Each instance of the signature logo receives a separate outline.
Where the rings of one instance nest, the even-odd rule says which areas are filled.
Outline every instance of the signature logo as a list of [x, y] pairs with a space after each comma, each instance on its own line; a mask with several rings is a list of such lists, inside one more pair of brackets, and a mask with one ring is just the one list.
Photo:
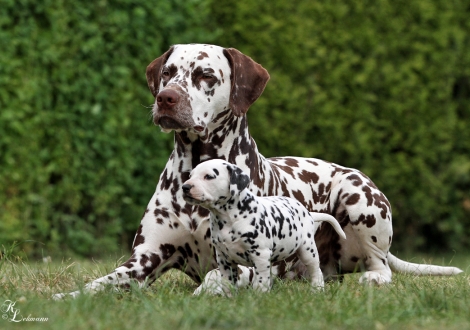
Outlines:
[[16, 301], [9, 300], [5, 300], [3, 304], [1, 305], [0, 310], [2, 314], [2, 319], [11, 322], [44, 322], [48, 321], [48, 318], [38, 318], [32, 317], [30, 313], [27, 317], [23, 317], [20, 313], [20, 309], [15, 306], [16, 305]]

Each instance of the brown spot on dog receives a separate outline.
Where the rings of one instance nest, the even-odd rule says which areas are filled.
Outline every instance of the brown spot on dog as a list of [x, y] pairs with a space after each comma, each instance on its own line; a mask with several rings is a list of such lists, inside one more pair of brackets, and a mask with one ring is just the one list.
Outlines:
[[176, 248], [171, 244], [161, 244], [160, 246], [160, 250], [162, 255], [162, 259], [165, 260], [169, 259], [176, 251]]
[[211, 233], [210, 228], [208, 228], [205, 235], [204, 236], [204, 240], [210, 239], [211, 237]]
[[276, 166], [286, 173], [292, 176], [293, 179], [295, 179], [294, 173], [292, 168], [288, 166], [278, 165], [280, 164], [275, 164], [275, 166]]
[[[188, 215], [188, 216], [192, 216], [193, 210], [193, 205], [191, 205], [187, 203], [186, 203], [183, 208], [182, 207], [181, 213]], [[184, 181], [186, 181], [185, 179]]]
[[186, 250], [183, 248], [185, 247], [179, 246], [177, 249], [179, 253], [181, 253], [183, 258], [185, 259], [189, 258], [188, 257]]
[[196, 90], [200, 90], [201, 88], [200, 81], [200, 77], [202, 77], [203, 73], [203, 69], [199, 66], [193, 70], [191, 74], [191, 79], [193, 86], [194, 87], [198, 89]]
[[123, 267], [132, 268], [134, 263], [137, 261], [135, 254], [132, 254], [131, 258], [126, 261], [126, 262], [121, 265]]
[[371, 206], [373, 202], [372, 194], [371, 189], [369, 186], [364, 186], [362, 189], [362, 190], [365, 194], [367, 201], [367, 206]]
[[153, 253], [149, 255], [151, 256], [150, 257], [144, 254], [142, 255], [141, 256], [140, 264], [143, 268], [143, 275], [139, 277], [145, 278], [146, 277], [153, 272], [153, 270], [159, 266], [161, 262], [160, 256], [154, 253]]
[[200, 217], [208, 217], [210, 213], [211, 212], [207, 209], [202, 207], [198, 207], [198, 208], [197, 212]]
[[289, 191], [287, 187], [287, 183], [284, 179], [281, 183], [281, 187], [283, 194], [283, 195], [288, 196], [289, 196]]
[[285, 160], [285, 164], [292, 167], [298, 167], [298, 163], [299, 164], [297, 160], [292, 158], [286, 158]]
[[305, 170], [301, 170], [303, 171], [299, 174], [299, 179], [308, 184], [312, 184], [311, 183], [315, 184], [318, 182], [319, 178], [319, 177], [316, 173], [312, 172], [309, 172]]
[[199, 57], [198, 55], [197, 60], [201, 60], [205, 58], [209, 58], [208, 54], [206, 52], [200, 51], [199, 53]]
[[346, 201], [346, 205], [353, 205], [357, 204], [357, 203], [360, 199], [360, 195], [357, 193], [354, 194], [348, 197], [348, 199]]
[[359, 186], [363, 184], [363, 182], [360, 177], [356, 174], [353, 174], [347, 177], [347, 179], [351, 181], [354, 186]]
[[381, 215], [383, 219], [386, 219], [387, 212], [391, 209], [391, 207], [388, 201], [384, 195], [384, 194], [380, 192], [377, 194], [373, 194], [374, 200], [374, 205], [378, 206], [377, 207], [382, 209], [381, 214]]
[[173, 180], [173, 173], [171, 173], [169, 177], [167, 176], [166, 169], [165, 169], [164, 173], [164, 177], [162, 174], [162, 178], [161, 189], [165, 190], [169, 190], [170, 186], [171, 187]]
[[314, 161], [310, 160], [307, 160], [307, 162], [315, 166], [318, 166], [318, 163]]
[[169, 218], [169, 214], [166, 210], [166, 208], [156, 208], [154, 212], [154, 214], [156, 217], [161, 216], [164, 218]]
[[134, 249], [139, 245], [144, 243], [145, 241], [145, 239], [143, 235], [142, 234], [142, 225], [140, 225], [136, 233], [135, 239], [134, 240], [133, 249]]
[[368, 186], [364, 186], [362, 189], [364, 192], [367, 199], [367, 206], [371, 206], [373, 204], [379, 208], [381, 209], [381, 213], [380, 213], [383, 219], [386, 219], [387, 215], [387, 213], [391, 208], [390, 204], [382, 192], [374, 193], [372, 193], [372, 189]]
[[294, 198], [304, 205], [306, 205], [306, 203], [304, 195], [301, 190], [295, 190], [297, 191], [292, 191], [292, 194]]
[[191, 219], [190, 225], [190, 229], [193, 231], [197, 231], [196, 230], [198, 226], [198, 224], [196, 220], [195, 219]]
[[187, 243], [185, 243], [185, 250], [188, 256], [191, 258], [193, 257], [193, 252], [189, 244]]
[[[180, 215], [181, 207], [179, 203], [175, 200], [173, 200], [172, 203], [173, 210], [176, 216], [179, 217]], [[174, 198], [177, 195], [173, 195]]]
[[[127, 274], [129, 278], [137, 278], [137, 271], [135, 270], [131, 270], [133, 271], [129, 271], [125, 273]], [[128, 288], [131, 286], [128, 284], [127, 285], [129, 285], [127, 288]], [[125, 286], [126, 284], [122, 284]]]
[[369, 228], [370, 228], [376, 224], [376, 219], [374, 215], [372, 214], [370, 214], [366, 216], [363, 214], [361, 214], [357, 220], [358, 221], [351, 221], [352, 226], [353, 225], [356, 225], [360, 223], [362, 223], [365, 225]]

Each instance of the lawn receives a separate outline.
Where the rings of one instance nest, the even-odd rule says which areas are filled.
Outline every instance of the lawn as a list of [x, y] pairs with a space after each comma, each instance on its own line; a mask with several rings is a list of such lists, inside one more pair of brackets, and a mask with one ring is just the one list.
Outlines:
[[[359, 274], [346, 275], [343, 283], [328, 283], [324, 292], [312, 294], [306, 281], [276, 281], [272, 291], [266, 294], [259, 294], [250, 289], [242, 289], [232, 298], [205, 296], [191, 296], [197, 285], [181, 272], [170, 271], [155, 282], [151, 287], [144, 289], [134, 287], [129, 291], [116, 292], [110, 289], [93, 296], [83, 295], [76, 299], [57, 302], [50, 299], [53, 293], [74, 290], [87, 282], [112, 270], [120, 261], [74, 261], [70, 260], [45, 262], [23, 261], [15, 256], [4, 257], [0, 262], [0, 303], [3, 311], [0, 323], [0, 329], [38, 328], [43, 329], [214, 329], [443, 329], [470, 329], [470, 256], [448, 256], [424, 260], [443, 265], [452, 265], [464, 269], [466, 273], [453, 277], [418, 277], [396, 274], [391, 285], [380, 287], [371, 287], [358, 285]], [[16, 320], [24, 318], [22, 322], [9, 322], [16, 310]], [[411, 261], [423, 262], [423, 255]]]

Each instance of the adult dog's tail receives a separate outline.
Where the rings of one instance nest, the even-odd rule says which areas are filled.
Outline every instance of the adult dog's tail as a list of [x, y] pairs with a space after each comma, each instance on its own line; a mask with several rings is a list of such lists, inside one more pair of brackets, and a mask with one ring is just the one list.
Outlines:
[[400, 259], [396, 257], [389, 252], [387, 255], [387, 259], [390, 267], [392, 271], [397, 272], [409, 274], [420, 275], [426, 275], [445, 276], [456, 275], [464, 271], [460, 269], [455, 267], [440, 266], [425, 264], [420, 264], [407, 262]]

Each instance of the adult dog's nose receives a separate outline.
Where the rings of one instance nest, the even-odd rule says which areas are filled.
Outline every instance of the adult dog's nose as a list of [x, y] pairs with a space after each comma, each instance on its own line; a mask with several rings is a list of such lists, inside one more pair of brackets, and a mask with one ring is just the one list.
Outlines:
[[184, 184], [182, 187], [184, 193], [187, 194], [191, 191], [190, 190], [193, 186], [189, 184]]
[[156, 98], [158, 107], [161, 108], [171, 109], [172, 108], [179, 102], [179, 95], [175, 90], [171, 89], [166, 89], [158, 93], [158, 94]]

